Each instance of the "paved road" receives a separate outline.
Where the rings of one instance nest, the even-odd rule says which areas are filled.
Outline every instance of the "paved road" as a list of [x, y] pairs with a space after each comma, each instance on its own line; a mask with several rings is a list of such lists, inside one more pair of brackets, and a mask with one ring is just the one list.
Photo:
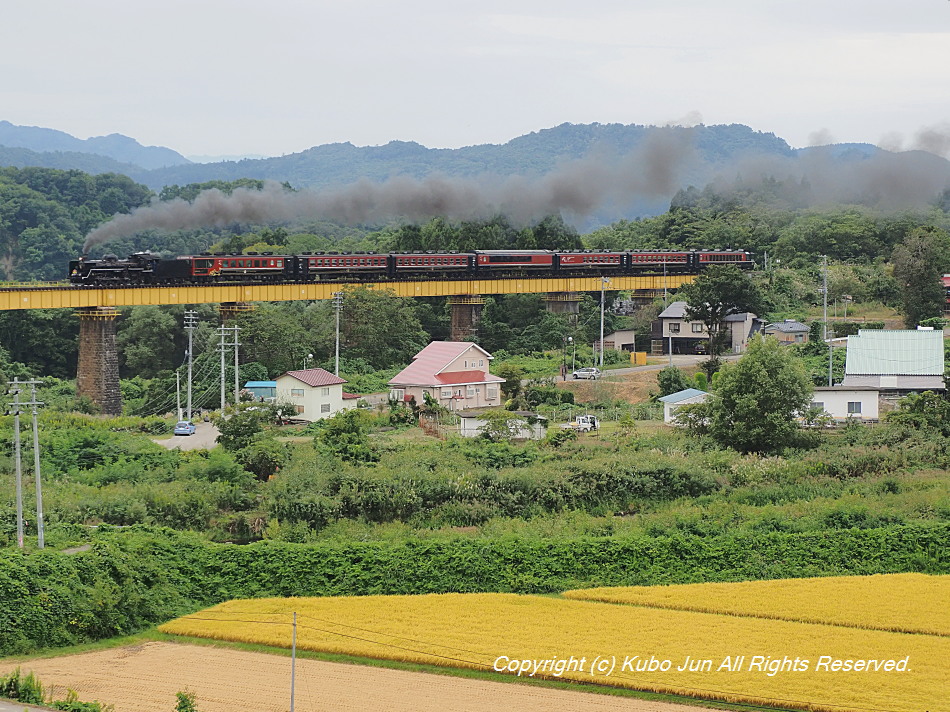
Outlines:
[[216, 447], [216, 439], [219, 433], [218, 429], [210, 422], [197, 421], [196, 424], [196, 431], [194, 435], [188, 436], [173, 436], [168, 438], [156, 439], [153, 441], [169, 449], [173, 449], [177, 448], [181, 450], [210, 449]]
[[4, 700], [0, 700], [0, 712], [48, 712], [52, 708], [43, 707], [39, 707], [32, 705], [25, 705], [21, 703], [12, 702]]
[[[643, 366], [620, 368], [612, 368], [603, 370], [602, 378], [609, 380], [614, 377], [627, 375], [638, 372], [644, 372], [659, 371], [671, 365], [682, 367], [695, 366], [710, 358], [705, 355], [694, 355], [674, 354], [671, 361], [670, 356], [664, 356], [662, 362]], [[720, 357], [723, 361], [735, 360], [741, 356], [737, 354], [728, 354]], [[567, 380], [572, 380], [568, 371]], [[529, 382], [526, 378], [525, 383]]]

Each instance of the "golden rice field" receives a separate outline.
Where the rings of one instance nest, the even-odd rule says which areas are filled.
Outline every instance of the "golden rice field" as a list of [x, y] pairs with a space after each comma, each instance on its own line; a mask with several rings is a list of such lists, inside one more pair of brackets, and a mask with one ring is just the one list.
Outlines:
[[582, 589], [565, 592], [567, 598], [689, 611], [709, 612], [804, 622], [825, 623], [871, 629], [950, 636], [950, 577], [911, 573], [904, 574], [699, 584]]
[[[297, 613], [297, 646], [304, 649], [483, 670], [500, 669], [510, 674], [566, 679], [712, 699], [816, 710], [871, 710], [901, 712], [950, 712], [949, 683], [950, 638], [943, 635], [918, 634], [737, 615], [625, 605], [573, 599], [507, 594], [443, 594], [418, 596], [383, 596], [232, 601], [168, 623], [159, 629], [169, 633], [288, 647], [291, 640], [291, 614]], [[869, 593], [864, 600], [852, 594], [850, 604], [855, 607], [878, 605]], [[855, 661], [877, 661], [878, 670], [855, 670]], [[817, 609], [828, 598], [814, 588]]]

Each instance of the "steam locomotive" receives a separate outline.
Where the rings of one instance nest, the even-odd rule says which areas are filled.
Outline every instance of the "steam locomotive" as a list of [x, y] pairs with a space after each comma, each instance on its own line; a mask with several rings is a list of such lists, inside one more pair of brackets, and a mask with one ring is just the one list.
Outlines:
[[278, 255], [270, 253], [226, 254], [204, 254], [165, 260], [149, 252], [134, 253], [124, 260], [113, 254], [97, 259], [80, 258], [69, 263], [69, 279], [72, 284], [93, 286], [178, 285], [201, 285], [223, 283], [302, 283], [318, 281], [354, 282], [380, 280], [433, 279], [523, 276], [580, 276], [662, 274], [697, 274], [710, 265], [731, 264], [741, 268], [753, 268], [750, 253], [732, 250], [656, 251], [618, 251], [480, 250], [471, 252], [417, 252], [407, 253], [345, 252], [308, 253], [297, 255]]

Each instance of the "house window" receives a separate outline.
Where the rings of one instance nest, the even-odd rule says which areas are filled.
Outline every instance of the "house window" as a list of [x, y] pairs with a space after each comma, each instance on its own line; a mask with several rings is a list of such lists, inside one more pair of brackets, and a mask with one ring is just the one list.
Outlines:
[[498, 398], [498, 388], [489, 386], [486, 390], [486, 396], [487, 400], [494, 400]]
[[292, 388], [291, 391], [291, 396], [294, 397], [303, 397], [304, 395], [304, 389], [300, 389]]
[[680, 331], [680, 324], [678, 323], [670, 323], [669, 326], [669, 332], [674, 333], [679, 333]]
[[329, 396], [330, 394], [330, 389], [329, 387], [325, 387], [321, 389], [321, 395], [324, 396]]
[[452, 397], [452, 391], [450, 390], [442, 390], [440, 395], [442, 399], [448, 399]]
[[405, 393], [405, 389], [392, 389], [390, 393], [390, 400], [398, 401], [400, 402], [404, 400]]
[[329, 413], [331, 408], [330, 404], [328, 403], [323, 403], [325, 404], [321, 404], [321, 413]]
[[295, 405], [295, 410], [297, 414], [303, 414], [305, 411], [305, 406], [301, 405]]
[[691, 325], [693, 334], [694, 333], [702, 333], [704, 330], [704, 325], [700, 323], [692, 323]]
[[825, 407], [823, 402], [817, 402], [813, 401], [810, 405], [811, 408], [816, 409], [824, 410]]
[[861, 408], [862, 404], [861, 402], [848, 402], [847, 407], [847, 411], [849, 415], [854, 414], [861, 414], [862, 410]]
[[476, 392], [477, 392], [475, 388], [471, 386], [469, 386], [466, 390], [466, 397], [468, 398], [472, 398], [476, 396]]
[[480, 359], [478, 363], [479, 368], [484, 366], [484, 360], [482, 359]]

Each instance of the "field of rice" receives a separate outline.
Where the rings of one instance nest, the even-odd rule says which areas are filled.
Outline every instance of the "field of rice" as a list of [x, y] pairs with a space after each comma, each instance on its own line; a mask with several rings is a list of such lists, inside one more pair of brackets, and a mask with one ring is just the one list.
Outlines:
[[879, 630], [950, 636], [950, 577], [910, 573], [904, 574], [698, 584], [583, 589], [565, 592], [566, 598], [688, 611], [709, 612], [805, 622], [824, 623]]
[[[731, 609], [727, 614], [626, 605], [562, 598], [505, 594], [446, 594], [419, 596], [383, 596], [232, 601], [168, 623], [160, 629], [172, 634], [290, 646], [292, 613], [296, 613], [298, 648], [389, 659], [573, 680], [714, 699], [817, 710], [885, 710], [893, 712], [950, 712], [947, 696], [950, 636], [925, 633], [914, 634], [839, 625], [742, 616]], [[816, 610], [828, 599], [819, 589], [811, 589]], [[875, 600], [863, 601], [852, 594], [852, 606], [876, 605]], [[928, 607], [912, 625], [927, 626]]]

